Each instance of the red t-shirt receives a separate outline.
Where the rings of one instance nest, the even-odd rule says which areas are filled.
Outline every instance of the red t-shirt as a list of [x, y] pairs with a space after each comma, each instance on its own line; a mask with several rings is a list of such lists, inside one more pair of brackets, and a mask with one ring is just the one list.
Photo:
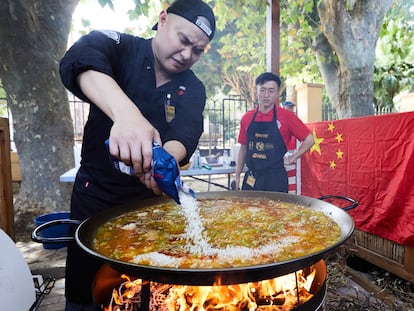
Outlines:
[[[286, 146], [289, 146], [289, 141], [290, 143], [292, 137], [294, 137], [300, 141], [303, 141], [311, 132], [303, 122], [292, 112], [282, 108], [276, 107], [277, 118], [277, 122], [279, 127], [279, 131], [284, 141]], [[244, 114], [241, 120], [238, 141], [240, 144], [245, 145], [248, 143], [247, 130], [251, 122], [252, 122], [255, 111], [255, 109], [249, 111]], [[256, 116], [255, 122], [271, 122], [273, 118], [273, 109], [265, 114], [259, 111]]]

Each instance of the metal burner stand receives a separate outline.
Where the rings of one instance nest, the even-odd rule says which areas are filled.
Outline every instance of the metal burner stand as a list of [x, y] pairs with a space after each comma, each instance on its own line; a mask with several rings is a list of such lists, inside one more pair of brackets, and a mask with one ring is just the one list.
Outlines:
[[29, 311], [36, 311], [41, 304], [46, 295], [48, 295], [52, 290], [55, 284], [55, 278], [49, 276], [43, 281], [42, 285], [35, 282], [36, 295], [36, 299], [35, 301], [30, 308]]

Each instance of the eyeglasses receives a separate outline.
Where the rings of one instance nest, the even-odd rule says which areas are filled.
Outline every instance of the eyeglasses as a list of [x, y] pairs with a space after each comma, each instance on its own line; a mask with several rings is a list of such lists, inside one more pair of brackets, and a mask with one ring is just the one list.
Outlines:
[[259, 94], [263, 96], [264, 95], [266, 95], [266, 93], [270, 96], [274, 95], [279, 90], [272, 88], [268, 88], [270, 89], [264, 88], [260, 88], [259, 90]]

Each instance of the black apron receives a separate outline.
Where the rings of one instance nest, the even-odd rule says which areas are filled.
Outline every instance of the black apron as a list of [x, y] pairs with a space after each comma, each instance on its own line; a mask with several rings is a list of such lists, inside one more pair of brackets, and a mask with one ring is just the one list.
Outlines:
[[245, 174], [242, 187], [242, 190], [273, 191], [280, 192], [288, 192], [288, 178], [286, 170], [284, 166], [284, 156], [287, 151], [286, 146], [278, 129], [276, 113], [276, 106], [273, 111], [273, 118], [271, 122], [256, 122], [257, 109], [253, 117], [252, 121], [247, 130], [247, 137], [248, 139], [246, 164], [249, 170]]

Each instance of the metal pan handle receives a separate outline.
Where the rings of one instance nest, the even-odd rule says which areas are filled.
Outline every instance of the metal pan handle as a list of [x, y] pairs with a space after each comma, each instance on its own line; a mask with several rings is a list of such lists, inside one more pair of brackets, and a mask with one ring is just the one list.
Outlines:
[[74, 235], [70, 236], [58, 237], [41, 237], [39, 233], [47, 228], [48, 228], [59, 225], [66, 224], [77, 226], [83, 221], [79, 220], [65, 219], [60, 219], [58, 220], [53, 220], [40, 225], [35, 228], [32, 233], [31, 237], [34, 242], [43, 243], [59, 243], [70, 242], [74, 240], [75, 239]]
[[341, 208], [346, 211], [353, 209], [357, 207], [359, 203], [355, 200], [351, 198], [345, 196], [331, 195], [326, 195], [318, 198], [320, 200], [326, 200], [332, 198], [345, 200], [351, 203], [353, 204]]

